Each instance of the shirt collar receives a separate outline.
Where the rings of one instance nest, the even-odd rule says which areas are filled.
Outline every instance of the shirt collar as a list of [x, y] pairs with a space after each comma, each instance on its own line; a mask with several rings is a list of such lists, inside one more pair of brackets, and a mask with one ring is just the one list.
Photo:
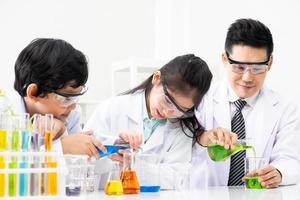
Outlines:
[[[259, 91], [255, 93], [255, 94], [250, 97], [243, 99], [244, 100], [248, 103], [246, 104], [253, 108], [257, 100], [260, 93], [260, 89]], [[228, 85], [228, 94], [229, 102], [233, 103], [234, 102], [241, 98], [239, 98], [231, 87], [232, 86]]]

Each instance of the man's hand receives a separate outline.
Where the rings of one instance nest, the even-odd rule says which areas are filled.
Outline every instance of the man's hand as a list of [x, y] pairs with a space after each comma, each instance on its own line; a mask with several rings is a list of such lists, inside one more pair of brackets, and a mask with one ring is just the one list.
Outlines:
[[200, 145], [206, 147], [211, 143], [216, 143], [222, 145], [226, 149], [232, 148], [237, 142], [237, 135], [234, 133], [227, 130], [223, 128], [219, 127], [219, 128], [212, 129], [205, 132], [199, 137], [198, 138], [197, 140]]
[[282, 181], [282, 176], [280, 172], [277, 169], [270, 165], [267, 165], [257, 170], [257, 175], [259, 176], [259, 180], [261, 183], [263, 187], [268, 188], [275, 188], [279, 186], [279, 185]]
[[68, 135], [61, 138], [61, 141], [63, 149], [63, 153], [66, 154], [76, 154], [87, 155], [90, 157], [95, 156], [97, 160], [98, 159], [100, 158], [99, 154], [95, 146], [96, 146], [104, 152], [106, 152], [107, 151], [105, 147], [98, 141], [93, 137], [93, 132], [91, 131], [84, 131], [86, 132], [77, 133]]

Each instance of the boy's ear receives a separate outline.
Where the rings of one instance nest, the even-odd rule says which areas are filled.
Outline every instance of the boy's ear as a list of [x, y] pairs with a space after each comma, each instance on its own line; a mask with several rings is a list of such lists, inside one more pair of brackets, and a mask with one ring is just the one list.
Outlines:
[[35, 101], [38, 99], [37, 92], [38, 92], [38, 88], [37, 84], [33, 83], [32, 83], [28, 85], [26, 91], [26, 97], [27, 97]]

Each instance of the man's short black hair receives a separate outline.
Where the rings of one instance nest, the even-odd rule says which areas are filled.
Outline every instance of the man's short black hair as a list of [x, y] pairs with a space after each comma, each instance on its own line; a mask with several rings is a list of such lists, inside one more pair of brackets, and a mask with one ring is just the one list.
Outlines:
[[22, 96], [26, 96], [26, 89], [29, 84], [34, 83], [38, 85], [38, 90], [35, 96], [45, 95], [53, 91], [69, 86], [76, 88], [77, 87], [82, 86], [87, 82], [88, 76], [88, 71], [87, 60], [84, 54], [65, 41], [59, 39], [39, 38], [34, 40], [26, 47], [22, 50], [17, 59], [15, 65], [15, 76], [14, 89]]
[[273, 50], [273, 42], [272, 35], [270, 31], [267, 26], [266, 26], [262, 23], [256, 20], [250, 19], [238, 19], [232, 24], [231, 25], [228, 30], [225, 43], [225, 49], [228, 53], [232, 53], [232, 47], [235, 45], [244, 45], [253, 47], [258, 48], [265, 48], [269, 57], [272, 54]]

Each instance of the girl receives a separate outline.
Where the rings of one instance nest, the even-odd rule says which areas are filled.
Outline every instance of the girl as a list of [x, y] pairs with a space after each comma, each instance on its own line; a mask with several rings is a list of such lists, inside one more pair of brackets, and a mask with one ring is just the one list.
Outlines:
[[[102, 142], [107, 138], [107, 133], [114, 134], [119, 134], [119, 137], [129, 143], [135, 149], [140, 146], [144, 153], [154, 153], [159, 156], [160, 168], [160, 177], [161, 189], [174, 189], [174, 174], [177, 170], [188, 169], [191, 160], [192, 142], [203, 132], [203, 128], [197, 121], [194, 115], [194, 107], [198, 106], [203, 96], [208, 90], [210, 86], [212, 75], [205, 61], [194, 55], [190, 54], [176, 57], [152, 75], [140, 85], [124, 94], [110, 99], [100, 104], [95, 112], [86, 125], [85, 130], [93, 129]], [[120, 155], [115, 155], [110, 158], [116, 160], [120, 160]]]

